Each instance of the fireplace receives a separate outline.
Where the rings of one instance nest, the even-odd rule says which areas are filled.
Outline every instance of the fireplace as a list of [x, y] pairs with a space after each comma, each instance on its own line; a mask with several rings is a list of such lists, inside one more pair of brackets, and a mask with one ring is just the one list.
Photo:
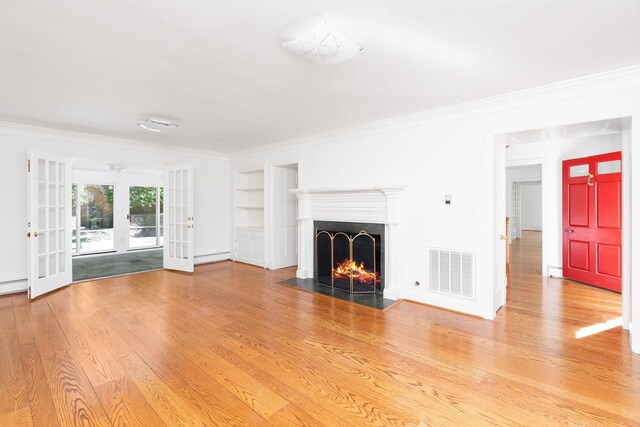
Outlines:
[[322, 221], [315, 221], [314, 273], [316, 284], [351, 293], [363, 293], [374, 294], [380, 292], [384, 289], [384, 241], [385, 228], [384, 224]]
[[[330, 231], [357, 234], [362, 230], [373, 236], [380, 236], [380, 259], [376, 258], [376, 271], [379, 270], [380, 282], [376, 287], [378, 291], [382, 291], [384, 298], [394, 300], [402, 297], [402, 285], [405, 281], [404, 276], [404, 252], [406, 246], [403, 242], [402, 199], [401, 194], [405, 186], [401, 185], [349, 188], [325, 188], [295, 189], [289, 190], [298, 197], [298, 268], [295, 276], [300, 279], [312, 279], [317, 288], [317, 282], [315, 249], [316, 231]], [[349, 228], [336, 228], [336, 226]]]

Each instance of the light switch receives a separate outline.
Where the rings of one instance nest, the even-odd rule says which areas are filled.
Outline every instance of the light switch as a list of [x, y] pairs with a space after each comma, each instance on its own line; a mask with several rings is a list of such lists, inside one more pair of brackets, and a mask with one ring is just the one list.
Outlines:
[[450, 195], [445, 195], [445, 204], [447, 205], [451, 205], [452, 200], [452, 196]]

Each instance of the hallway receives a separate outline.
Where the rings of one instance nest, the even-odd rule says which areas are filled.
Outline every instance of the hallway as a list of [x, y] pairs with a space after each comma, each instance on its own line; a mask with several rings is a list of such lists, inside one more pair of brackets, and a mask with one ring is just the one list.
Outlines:
[[[589, 324], [604, 322], [619, 317], [622, 310], [622, 302], [621, 295], [617, 293], [580, 283], [553, 277], [545, 277], [541, 276], [542, 254], [542, 233], [534, 231], [523, 231], [522, 239], [515, 239], [510, 246], [511, 256], [511, 269], [510, 284], [507, 295], [506, 311], [517, 310], [537, 311], [541, 315], [554, 313], [554, 317], [560, 316], [574, 322]], [[622, 333], [621, 327], [607, 333]], [[629, 338], [625, 335], [625, 340]]]

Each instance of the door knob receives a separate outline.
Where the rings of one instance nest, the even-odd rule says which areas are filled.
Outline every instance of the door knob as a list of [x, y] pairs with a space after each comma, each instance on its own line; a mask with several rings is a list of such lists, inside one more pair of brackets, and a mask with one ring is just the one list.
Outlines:
[[563, 230], [567, 233], [573, 233], [574, 231], [574, 230], [569, 228], [566, 228]]
[[508, 241], [507, 240], [507, 239], [506, 235], [500, 235], [500, 240]]

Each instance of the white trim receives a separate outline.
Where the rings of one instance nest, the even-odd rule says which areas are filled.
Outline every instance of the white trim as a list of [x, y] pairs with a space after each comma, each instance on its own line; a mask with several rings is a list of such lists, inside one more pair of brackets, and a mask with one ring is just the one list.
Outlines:
[[21, 279], [19, 280], [3, 282], [0, 282], [0, 295], [12, 294], [13, 293], [25, 292], [28, 290], [28, 286], [27, 279]]
[[[630, 330], [632, 351], [640, 354], [640, 280], [638, 272], [631, 272], [630, 295]], [[631, 201], [636, 201], [640, 200], [640, 149], [632, 149], [630, 154], [631, 160], [630, 183]], [[623, 257], [623, 273], [634, 266], [640, 266], [640, 227], [631, 227], [630, 234], [628, 238], [630, 245], [630, 257], [627, 264]], [[640, 144], [640, 106], [636, 103], [634, 114], [631, 115], [631, 143], [623, 145], [623, 158], [625, 155], [625, 145], [631, 146]], [[636, 203], [631, 203], [631, 214], [629, 220], [631, 224], [640, 224], [640, 206]], [[626, 249], [623, 246], [623, 255]], [[628, 240], [623, 239], [623, 244]], [[623, 218], [623, 226], [626, 223]]]
[[432, 291], [427, 294], [419, 292], [405, 291], [402, 298], [436, 307], [454, 311], [469, 315], [481, 317], [482, 315], [482, 310], [475, 300], [470, 300], [469, 298], [448, 296], [448, 295], [441, 293]]
[[[632, 259], [630, 251], [631, 246], [632, 226], [632, 172], [632, 157], [633, 153], [631, 129], [625, 128], [621, 135], [622, 169], [622, 243], [622, 285], [621, 289], [622, 295], [622, 309], [623, 329], [630, 330], [631, 317], [632, 297], [631, 284], [632, 286]], [[631, 230], [626, 233], [625, 230]]]
[[[4, 295], [9, 294], [23, 292], [27, 292], [27, 278], [21, 279], [0, 281], [0, 295]], [[195, 256], [195, 265], [211, 263], [216, 262], [225, 261], [230, 259], [230, 252], [220, 252], [218, 253], [204, 254]], [[128, 273], [124, 275], [134, 274], [136, 273]], [[80, 282], [72, 282], [76, 284]], [[151, 271], [158, 271], [156, 270], [148, 270]], [[116, 275], [111, 277], [117, 277]]]
[[231, 259], [231, 254], [228, 250], [224, 252], [212, 253], [209, 254], [195, 255], [194, 260], [194, 264], [197, 265], [210, 263], [224, 261]]
[[640, 65], [634, 66], [568, 80], [472, 101], [391, 118], [327, 132], [309, 135], [304, 137], [275, 142], [253, 148], [233, 152], [228, 156], [234, 161], [258, 155], [272, 155], [278, 152], [295, 148], [305, 148], [325, 143], [329, 141], [333, 142], [406, 129], [469, 117], [505, 111], [562, 100], [566, 100], [599, 93], [612, 91], [640, 85]]
[[547, 276], [552, 277], [559, 278], [563, 278], [563, 268], [560, 266], [555, 266], [549, 265], [547, 269]]
[[207, 150], [184, 147], [185, 146], [162, 144], [144, 141], [112, 137], [89, 133], [57, 129], [44, 126], [38, 126], [0, 121], [0, 134], [40, 138], [45, 138], [51, 141], [74, 142], [81, 143], [85, 145], [92, 145], [113, 147], [115, 149], [133, 149], [143, 151], [147, 151], [151, 150], [158, 152], [177, 154], [202, 156], [213, 159], [229, 159], [228, 155], [223, 153]]

